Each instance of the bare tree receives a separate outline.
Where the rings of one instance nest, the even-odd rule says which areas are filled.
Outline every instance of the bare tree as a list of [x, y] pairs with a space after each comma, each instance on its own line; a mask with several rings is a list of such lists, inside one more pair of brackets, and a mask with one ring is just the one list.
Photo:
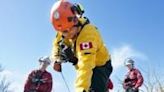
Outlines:
[[6, 77], [2, 75], [2, 73], [4, 70], [0, 64], [0, 79], [1, 77], [0, 82], [0, 92], [13, 92], [13, 91], [9, 89], [9, 88], [11, 84], [11, 82], [7, 81]]
[[0, 72], [4, 71], [3, 70], [2, 66], [0, 64]]
[[147, 76], [143, 79], [145, 79], [144, 85], [146, 92], [164, 92], [164, 84], [163, 81], [164, 83], [163, 79], [164, 80], [163, 76], [162, 76], [157, 73], [159, 71], [150, 71], [150, 70], [147, 72], [146, 73]]

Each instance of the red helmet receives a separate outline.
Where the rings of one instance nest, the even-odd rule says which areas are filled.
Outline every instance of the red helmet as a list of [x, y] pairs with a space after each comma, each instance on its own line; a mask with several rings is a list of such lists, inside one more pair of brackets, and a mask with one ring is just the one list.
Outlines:
[[53, 6], [51, 12], [51, 21], [53, 25], [53, 27], [54, 27], [56, 31], [64, 31], [72, 27], [77, 24], [77, 19], [76, 14], [73, 12], [72, 7], [75, 6], [71, 3], [67, 1], [61, 0], [57, 1]]

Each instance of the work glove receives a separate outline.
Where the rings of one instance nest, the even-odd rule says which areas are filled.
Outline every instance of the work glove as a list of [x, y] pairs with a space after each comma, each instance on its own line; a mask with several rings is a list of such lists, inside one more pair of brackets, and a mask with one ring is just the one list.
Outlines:
[[56, 61], [53, 65], [53, 69], [58, 72], [61, 72], [62, 70], [62, 68], [61, 63], [56, 63]]
[[78, 61], [77, 57], [75, 57], [75, 56], [71, 48], [72, 47], [69, 47], [65, 45], [61, 45], [61, 49], [60, 54], [61, 60], [66, 60], [64, 61], [69, 62], [73, 64], [74, 65], [76, 65]]
[[127, 78], [123, 81], [126, 83], [130, 82], [132, 80], [129, 78]]

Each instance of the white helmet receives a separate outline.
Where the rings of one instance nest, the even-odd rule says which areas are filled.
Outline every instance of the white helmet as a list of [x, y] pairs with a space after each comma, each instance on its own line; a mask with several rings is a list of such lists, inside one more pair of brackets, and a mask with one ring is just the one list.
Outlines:
[[39, 57], [39, 62], [47, 63], [50, 64], [51, 62], [50, 58], [48, 56], [44, 56], [40, 58]]
[[133, 60], [129, 58], [125, 60], [125, 64], [126, 66], [129, 65], [134, 65], [134, 60]]

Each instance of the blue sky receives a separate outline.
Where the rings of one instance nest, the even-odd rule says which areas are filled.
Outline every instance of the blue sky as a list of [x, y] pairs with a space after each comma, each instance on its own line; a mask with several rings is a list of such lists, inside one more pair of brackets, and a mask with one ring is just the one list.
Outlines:
[[[85, 14], [90, 20], [94, 24], [98, 27], [106, 45], [111, 53], [113, 58], [114, 71], [111, 77], [114, 82], [115, 86], [116, 91], [118, 86], [117, 77], [122, 78], [126, 72], [126, 69], [123, 65], [123, 60], [127, 57], [133, 57], [136, 61], [136, 66], [140, 68], [144, 74], [147, 69], [152, 69], [160, 73], [162, 72], [164, 63], [163, 64], [164, 50], [164, 11], [163, 0], [96, 0], [92, 1], [86, 0], [70, 0], [73, 2], [80, 2], [84, 6], [85, 10]], [[51, 51], [52, 45], [52, 41], [55, 36], [55, 32], [50, 22], [49, 18], [50, 14], [50, 10], [53, 4], [57, 0], [1, 0], [0, 3], [0, 62], [6, 70], [5, 74], [9, 76], [10, 80], [18, 87], [22, 85], [26, 75], [33, 69], [37, 68], [38, 64], [37, 60], [40, 56], [49, 55]], [[48, 70], [52, 73], [54, 80], [54, 86], [55, 92], [66, 92], [66, 88], [60, 74], [53, 71], [51, 66]], [[69, 64], [65, 64], [63, 67], [63, 72], [70, 86], [72, 92], [74, 88], [72, 82], [74, 82], [75, 75], [74, 68]], [[20, 87], [19, 89], [15, 90], [17, 92], [22, 92]]]

